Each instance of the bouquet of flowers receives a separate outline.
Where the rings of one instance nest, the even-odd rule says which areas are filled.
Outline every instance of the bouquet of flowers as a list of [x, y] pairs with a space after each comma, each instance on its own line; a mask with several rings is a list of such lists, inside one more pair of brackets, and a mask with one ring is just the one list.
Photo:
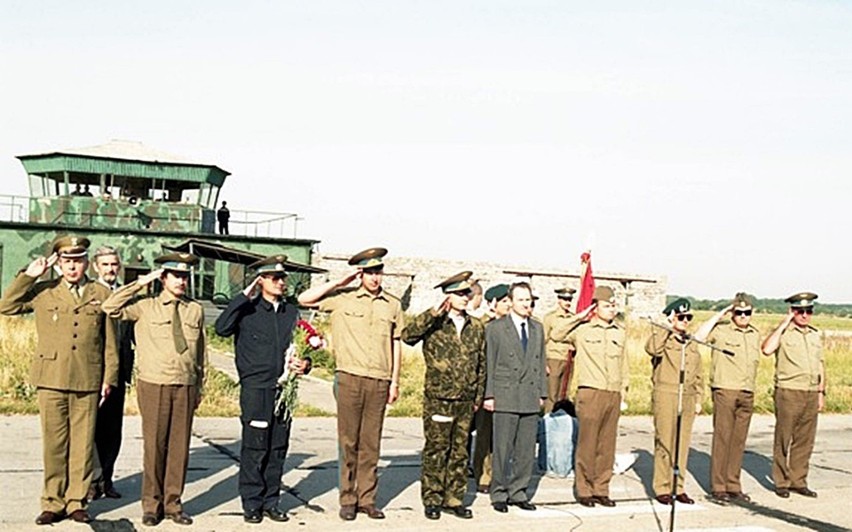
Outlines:
[[321, 334], [306, 320], [301, 319], [297, 321], [292, 340], [290, 345], [284, 353], [284, 370], [277, 383], [278, 391], [275, 407], [275, 416], [283, 422], [289, 420], [298, 403], [298, 396], [299, 376], [290, 370], [290, 366], [293, 361], [303, 359], [315, 350], [324, 348], [326, 344]]

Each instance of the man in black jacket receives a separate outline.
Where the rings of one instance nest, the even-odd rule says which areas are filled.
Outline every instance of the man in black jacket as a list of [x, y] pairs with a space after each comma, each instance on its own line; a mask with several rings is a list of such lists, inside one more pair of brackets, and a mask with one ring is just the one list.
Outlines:
[[[288, 448], [291, 419], [289, 413], [275, 416], [276, 386], [279, 378], [284, 372], [285, 354], [293, 339], [293, 333], [299, 317], [297, 308], [285, 299], [287, 289], [285, 265], [288, 257], [281, 255], [274, 255], [250, 265], [259, 275], [243, 292], [235, 296], [214, 325], [219, 336], [235, 336], [236, 365], [240, 380], [240, 398], [242, 433], [239, 482], [239, 490], [246, 523], [260, 523], [265, 515], [275, 521], [288, 521], [288, 516], [277, 508], [284, 462]], [[289, 369], [297, 375], [307, 373], [312, 365], [310, 359], [292, 359]]]

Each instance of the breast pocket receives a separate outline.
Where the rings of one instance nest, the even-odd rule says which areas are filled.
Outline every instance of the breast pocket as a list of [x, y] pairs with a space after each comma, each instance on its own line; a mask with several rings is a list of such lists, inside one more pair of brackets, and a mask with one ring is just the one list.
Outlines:
[[158, 319], [149, 321], [150, 333], [153, 338], [164, 339], [168, 339], [172, 337], [172, 322], [168, 319]]
[[184, 326], [184, 330], [186, 337], [187, 341], [197, 342], [201, 335], [201, 328], [198, 324], [192, 323], [185, 323]]

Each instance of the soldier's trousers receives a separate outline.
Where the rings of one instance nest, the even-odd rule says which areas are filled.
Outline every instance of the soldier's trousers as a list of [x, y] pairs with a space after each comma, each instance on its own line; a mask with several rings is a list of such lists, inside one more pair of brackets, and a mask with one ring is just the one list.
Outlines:
[[442, 506], [453, 507], [462, 505], [467, 486], [467, 466], [468, 460], [467, 443], [469, 431], [472, 422], [474, 404], [472, 400], [450, 400], [434, 399], [426, 397], [423, 403], [424, 448], [422, 454], [421, 477], [421, 498], [424, 506]]
[[773, 455], [773, 478], [776, 488], [806, 488], [810, 457], [814, 446], [818, 415], [818, 392], [776, 388], [774, 397], [776, 422]]
[[126, 384], [122, 383], [112, 389], [108, 397], [98, 409], [95, 436], [95, 444], [100, 471], [96, 475], [95, 482], [100, 483], [103, 489], [112, 488], [114, 468], [121, 447], [122, 437], [123, 418], [126, 390]]
[[275, 389], [265, 389], [241, 387], [240, 396], [242, 439], [240, 458], [239, 491], [244, 511], [250, 511], [277, 508], [285, 460], [288, 449], [292, 417], [282, 422], [274, 416]]
[[[677, 392], [663, 392], [655, 390], [653, 394], [653, 409], [655, 428], [655, 448], [653, 486], [655, 495], [672, 494], [672, 489], [674, 454], [676, 433], [678, 396]], [[679, 472], [676, 494], [683, 493], [684, 478], [687, 472], [687, 461], [691, 438], [692, 428], [695, 416], [696, 395], [684, 393], [678, 464]]]
[[547, 376], [548, 394], [544, 404], [544, 412], [547, 413], [551, 412], [555, 403], [564, 398], [561, 395], [562, 381], [568, 365], [566, 359], [557, 359], [547, 358], [546, 365], [549, 371]]
[[182, 511], [181, 498], [184, 488], [189, 456], [189, 449], [191, 430], [197, 395], [196, 385], [160, 385], [137, 380], [138, 405], [142, 419], [143, 450], [142, 505], [143, 513], [166, 514], [178, 513]]
[[44, 484], [41, 499], [41, 510], [46, 511], [70, 513], [86, 507], [86, 497], [93, 474], [93, 454], [97, 404], [99, 396], [98, 391], [88, 392], [62, 391], [44, 388], [39, 388], [37, 392], [42, 432], [44, 471]]
[[576, 409], [579, 426], [575, 460], [575, 488], [577, 497], [584, 498], [595, 496], [609, 496], [609, 486], [612, 476], [615, 456], [618, 422], [620, 415], [621, 393], [617, 392], [580, 387], [576, 396]]
[[377, 468], [380, 451], [381, 436], [390, 383], [390, 381], [358, 376], [338, 371], [335, 378], [339, 451], [339, 502], [341, 506], [348, 505], [368, 506], [375, 505], [378, 479]]
[[714, 404], [713, 419], [713, 436], [711, 454], [711, 492], [742, 492], [740, 474], [749, 426], [753, 411], [754, 397], [753, 392], [742, 390], [732, 390], [717, 388], [712, 391]]
[[480, 407], [474, 417], [476, 432], [475, 446], [473, 452], [473, 460], [474, 478], [479, 486], [490, 486], [492, 475], [492, 447], [493, 437], [492, 433], [493, 419], [493, 413], [484, 409]]

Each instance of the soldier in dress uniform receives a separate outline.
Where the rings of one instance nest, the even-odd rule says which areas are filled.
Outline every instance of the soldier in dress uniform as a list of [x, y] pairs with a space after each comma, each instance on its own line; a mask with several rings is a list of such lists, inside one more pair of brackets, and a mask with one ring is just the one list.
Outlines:
[[440, 303], [418, 315], [402, 332], [402, 341], [413, 346], [422, 341], [426, 368], [423, 405], [424, 443], [421, 471], [421, 496], [426, 518], [434, 520], [440, 518], [442, 509], [458, 517], [466, 519], [472, 518], [472, 511], [463, 504], [466, 491], [468, 455], [467, 448], [468, 435], [474, 412], [483, 399], [485, 380], [485, 326], [480, 320], [468, 316], [465, 310], [471, 297], [470, 270], [452, 276], [438, 284], [444, 295]]
[[557, 326], [551, 333], [554, 340], [575, 350], [576, 377], [578, 387], [575, 404], [579, 427], [579, 435], [576, 448], [575, 489], [578, 502], [583, 506], [592, 507], [596, 504], [612, 508], [616, 504], [609, 496], [609, 486], [613, 472], [620, 406], [625, 401], [629, 382], [629, 362], [625, 349], [625, 331], [615, 320], [618, 310], [614, 292], [610, 287], [600, 286], [595, 289], [593, 296], [594, 304], [572, 319]]
[[808, 497], [817, 497], [817, 493], [809, 488], [807, 482], [809, 463], [815, 440], [818, 414], [824, 407], [826, 388], [825, 367], [819, 330], [810, 325], [817, 294], [802, 291], [789, 297], [785, 300], [790, 306], [787, 315], [778, 326], [763, 342], [762, 351], [766, 356], [776, 356], [775, 391], [774, 397], [776, 422], [773, 455], [773, 477], [776, 495], [787, 499], [791, 492]]
[[[356, 269], [340, 280], [327, 282], [302, 292], [298, 299], [301, 305], [318, 307], [320, 311], [330, 312], [332, 347], [336, 362], [335, 384], [338, 413], [340, 518], [346, 521], [354, 520], [358, 512], [367, 514], [370, 519], [384, 519], [385, 515], [375, 504], [377, 488], [377, 465], [380, 451], [381, 435], [386, 405], [394, 403], [399, 394], [399, 378], [401, 355], [400, 335], [404, 327], [404, 317], [400, 300], [383, 289], [384, 256], [388, 253], [385, 248], [370, 248], [351, 257], [348, 264]], [[347, 286], [357, 279], [361, 282], [356, 288]]]
[[[760, 333], [750, 322], [753, 309], [751, 299], [744, 293], [737, 293], [731, 304], [713, 316], [699, 328], [695, 335], [696, 340], [705, 341], [734, 354], [730, 356], [714, 349], [711, 353], [710, 385], [713, 401], [713, 437], [711, 451], [711, 498], [722, 503], [732, 500], [750, 502], [750, 497], [742, 491], [740, 479], [743, 455], [753, 410], [756, 375], [760, 357]], [[721, 321], [726, 315], [730, 315], [730, 321]]]
[[[42, 513], [35, 519], [38, 525], [51, 524], [67, 517], [77, 522], [89, 523], [91, 519], [86, 509], [88, 489], [92, 481], [95, 425], [98, 403], [106, 399], [117, 382], [118, 364], [115, 324], [101, 312], [101, 304], [111, 294], [105, 286], [87, 280], [89, 239], [63, 235], [53, 242], [53, 254], [49, 257], [39, 257], [17, 275], [0, 301], [0, 314], [15, 315], [34, 312], [38, 341], [31, 365], [30, 381], [37, 389], [43, 441], [44, 483], [41, 501]], [[37, 282], [54, 264], [58, 264], [62, 276], [52, 280]]]
[[[191, 268], [198, 264], [198, 258], [188, 253], [170, 253], [154, 259], [161, 268], [143, 276], [113, 293], [103, 305], [103, 310], [111, 317], [135, 323], [135, 337], [137, 348], [137, 392], [143, 435], [142, 524], [155, 527], [164, 517], [186, 526], [194, 521], [184, 512], [181, 499], [188, 464], [191, 429], [194, 413], [200, 402], [206, 358], [203, 306], [185, 295]], [[157, 296], [138, 298], [138, 294], [156, 279], [160, 280], [164, 290]]]
[[[300, 314], [293, 302], [287, 300], [287, 255], [273, 255], [248, 266], [257, 272], [257, 277], [240, 293], [236, 295], [216, 321], [216, 334], [226, 337], [235, 336], [235, 361], [239, 376], [242, 437], [240, 460], [239, 489], [245, 521], [251, 523], [261, 523], [264, 517], [280, 522], [289, 520], [287, 514], [278, 509], [281, 480], [288, 447], [292, 416], [287, 411], [275, 416], [277, 382], [284, 372], [286, 353], [292, 342], [294, 330]], [[310, 372], [311, 360], [294, 358], [290, 362], [289, 370], [298, 376]]]
[[550, 412], [556, 402], [563, 399], [563, 381], [566, 377], [565, 373], [569, 370], [569, 362], [571, 346], [563, 342], [557, 341], [552, 334], [553, 330], [572, 320], [574, 315], [571, 310], [575, 289], [568, 287], [561, 287], [554, 291], [557, 297], [557, 307], [546, 315], [542, 322], [544, 327], [547, 376], [548, 382], [548, 396], [545, 402], [545, 412]]
[[[669, 331], [653, 328], [645, 346], [646, 352], [652, 357], [653, 407], [655, 430], [655, 444], [653, 486], [657, 502], [671, 505], [673, 492], [678, 503], [694, 504], [694, 500], [684, 492], [683, 483], [691, 437], [692, 427], [697, 410], [701, 408], [701, 397], [703, 389], [703, 380], [700, 356], [696, 343], [690, 341], [684, 336], [693, 317], [689, 300], [680, 298], [667, 305], [663, 312], [673, 330]], [[678, 467], [681, 473], [678, 477], [676, 489], [672, 489], [678, 403], [678, 392], [682, 354], [685, 347], [684, 364], [685, 368]]]

